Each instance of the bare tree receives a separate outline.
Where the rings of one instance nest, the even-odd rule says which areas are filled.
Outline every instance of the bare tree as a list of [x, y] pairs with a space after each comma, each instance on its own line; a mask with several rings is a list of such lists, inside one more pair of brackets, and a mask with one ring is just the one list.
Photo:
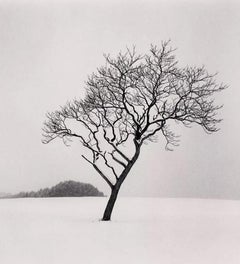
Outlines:
[[[90, 76], [86, 83], [86, 95], [84, 99], [70, 101], [60, 110], [47, 114], [47, 120], [44, 124], [44, 143], [48, 143], [56, 138], [60, 138], [66, 143], [72, 138], [78, 138], [83, 146], [89, 150], [89, 156], [81, 155], [99, 174], [112, 190], [102, 220], [110, 220], [113, 208], [122, 184], [140, 155], [141, 148], [144, 143], [156, 141], [159, 135], [164, 137], [166, 141], [166, 149], [177, 145], [177, 137], [171, 130], [169, 125], [175, 121], [187, 126], [198, 124], [208, 133], [214, 132], [218, 130], [216, 126], [221, 120], [216, 117], [216, 112], [221, 106], [215, 105], [211, 96], [215, 93], [223, 90], [226, 86], [216, 84], [215, 76], [208, 73], [204, 67], [193, 67], [179, 68], [174, 55], [174, 50], [170, 47], [169, 42], [163, 42], [160, 48], [152, 45], [147, 55], [138, 55], [134, 48], [123, 53], [119, 53], [115, 59], [105, 54], [106, 64]], [[82, 126], [74, 125], [73, 121]]]

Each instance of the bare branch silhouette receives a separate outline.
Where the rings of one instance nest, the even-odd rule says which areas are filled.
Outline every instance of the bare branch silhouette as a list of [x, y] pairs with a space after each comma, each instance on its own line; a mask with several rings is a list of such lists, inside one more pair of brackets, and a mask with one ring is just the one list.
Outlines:
[[[113, 207], [121, 185], [139, 156], [141, 148], [144, 143], [157, 141], [157, 136], [163, 136], [166, 141], [166, 148], [170, 149], [178, 144], [178, 138], [171, 129], [171, 122], [176, 121], [188, 127], [192, 124], [200, 125], [206, 132], [210, 133], [218, 131], [217, 125], [221, 120], [216, 115], [221, 106], [216, 106], [211, 96], [227, 87], [216, 83], [215, 76], [208, 73], [205, 67], [190, 67], [180, 68], [174, 55], [174, 51], [171, 47], [169, 42], [163, 42], [159, 48], [152, 45], [148, 54], [144, 55], [137, 55], [135, 48], [129, 49], [124, 53], [119, 53], [115, 59], [105, 54], [106, 65], [99, 68], [87, 79], [86, 86], [86, 95], [84, 99], [78, 100], [73, 100], [57, 111], [47, 114], [47, 120], [44, 124], [43, 133], [44, 138], [43, 142], [48, 143], [56, 138], [61, 138], [65, 144], [72, 138], [78, 138], [83, 146], [89, 150], [90, 157], [82, 156], [86, 161], [91, 164], [94, 168], [110, 187], [112, 192], [102, 220], [110, 220]], [[70, 121], [74, 121], [85, 129], [85, 133], [81, 130], [71, 126]], [[124, 148], [125, 145], [132, 146], [132, 154], [129, 148]], [[105, 168], [107, 172], [103, 172], [101, 167]]]

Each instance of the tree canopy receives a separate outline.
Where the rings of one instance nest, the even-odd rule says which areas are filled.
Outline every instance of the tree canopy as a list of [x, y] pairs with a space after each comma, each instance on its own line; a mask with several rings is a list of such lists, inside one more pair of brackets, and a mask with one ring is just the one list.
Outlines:
[[[90, 156], [83, 155], [84, 159], [89, 162], [113, 190], [119, 189], [122, 183], [138, 157], [143, 143], [158, 141], [157, 136], [163, 136], [166, 141], [166, 148], [170, 149], [177, 144], [177, 138], [170, 124], [175, 121], [186, 126], [196, 124], [202, 127], [206, 132], [210, 133], [218, 131], [217, 124], [222, 120], [217, 117], [217, 112], [221, 106], [215, 105], [212, 95], [223, 90], [225, 85], [216, 83], [215, 74], [209, 74], [205, 67], [179, 67], [172, 48], [168, 42], [163, 42], [160, 47], [152, 45], [148, 53], [143, 55], [137, 53], [135, 48], [121, 52], [114, 58], [105, 54], [105, 65], [98, 68], [96, 72], [90, 75], [86, 83], [86, 93], [85, 98], [69, 102], [59, 110], [47, 114], [47, 120], [44, 125], [44, 144], [60, 137], [66, 145], [71, 138], [78, 138], [83, 146], [89, 150]], [[82, 125], [81, 129], [73, 125], [72, 121]], [[132, 153], [125, 145], [134, 147]], [[103, 172], [103, 167], [108, 170]]]

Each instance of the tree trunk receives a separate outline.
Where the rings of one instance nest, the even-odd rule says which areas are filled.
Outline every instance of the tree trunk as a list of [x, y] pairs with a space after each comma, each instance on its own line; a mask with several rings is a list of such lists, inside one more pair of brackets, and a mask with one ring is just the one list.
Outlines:
[[102, 220], [103, 221], [109, 221], [111, 220], [111, 216], [113, 208], [117, 198], [119, 190], [119, 188], [117, 188], [113, 187], [112, 191], [105, 210], [104, 213]]
[[113, 208], [115, 204], [120, 188], [125, 179], [133, 166], [138, 158], [140, 153], [140, 146], [136, 145], [136, 150], [135, 154], [132, 159], [128, 164], [124, 171], [123, 171], [116, 184], [113, 186], [110, 197], [107, 204], [102, 220], [103, 221], [110, 221]]

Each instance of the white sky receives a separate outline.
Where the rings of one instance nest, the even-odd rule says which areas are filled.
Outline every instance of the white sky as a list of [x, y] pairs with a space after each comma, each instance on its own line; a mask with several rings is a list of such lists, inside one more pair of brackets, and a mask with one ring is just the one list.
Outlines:
[[240, 198], [240, 142], [239, 138], [240, 120], [239, 116], [240, 94], [239, 86], [240, 52], [240, 5], [235, 1], [114, 1], [4, 1], [0, 1], [0, 192], [15, 192], [23, 190], [34, 190], [56, 184], [60, 181], [69, 179], [92, 183], [107, 194], [108, 188], [94, 170], [81, 157], [82, 148], [77, 143], [68, 148], [59, 140], [47, 145], [41, 143], [41, 130], [46, 111], [53, 111], [73, 98], [84, 96], [84, 82], [89, 74], [104, 63], [103, 53], [115, 54], [127, 46], [136, 45], [138, 51], [146, 53], [151, 43], [159, 45], [162, 40], [171, 39], [173, 46], [178, 48], [176, 52], [180, 65], [205, 65], [209, 72], [219, 72], [218, 81], [229, 85], [229, 89], [218, 95], [216, 101], [225, 106], [219, 113], [224, 119], [220, 126], [222, 131], [210, 136], [197, 127], [176, 129], [181, 136], [180, 146], [172, 152], [165, 152], [163, 141], [145, 146], [139, 160], [123, 186], [121, 195], [218, 197], [225, 198]]

